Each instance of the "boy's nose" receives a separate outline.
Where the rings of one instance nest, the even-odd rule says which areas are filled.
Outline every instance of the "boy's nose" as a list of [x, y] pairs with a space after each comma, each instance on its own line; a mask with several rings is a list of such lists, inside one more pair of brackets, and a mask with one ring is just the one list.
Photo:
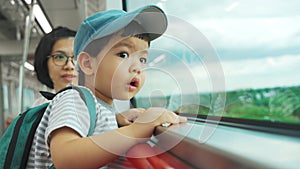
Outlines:
[[142, 69], [143, 69], [143, 67], [142, 63], [138, 62], [140, 61], [135, 61], [133, 62], [132, 63], [129, 69], [129, 71], [132, 73], [140, 74]]
[[134, 64], [130, 66], [130, 72], [133, 73], [140, 74], [141, 72], [141, 67], [136, 64]]

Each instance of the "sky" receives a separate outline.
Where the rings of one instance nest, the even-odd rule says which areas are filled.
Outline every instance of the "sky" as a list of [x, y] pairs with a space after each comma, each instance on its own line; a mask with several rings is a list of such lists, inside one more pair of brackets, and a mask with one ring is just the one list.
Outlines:
[[[167, 14], [169, 21], [169, 26], [168, 30], [164, 36], [153, 43], [152, 48], [153, 49], [152, 58], [160, 58], [155, 61], [154, 59], [149, 61], [150, 68], [147, 72], [147, 81], [143, 92], [149, 95], [154, 91], [160, 90], [167, 95], [177, 90], [184, 93], [190, 93], [209, 92], [219, 90], [224, 90], [229, 91], [242, 89], [300, 85], [300, 12], [298, 9], [300, 5], [300, 1], [296, 0], [283, 1], [279, 0], [216, 0], [212, 1], [208, 0], [130, 0], [128, 5], [129, 11], [145, 4], [155, 4], [161, 7]], [[112, 0], [108, 4], [109, 7], [118, 6], [117, 1]]]

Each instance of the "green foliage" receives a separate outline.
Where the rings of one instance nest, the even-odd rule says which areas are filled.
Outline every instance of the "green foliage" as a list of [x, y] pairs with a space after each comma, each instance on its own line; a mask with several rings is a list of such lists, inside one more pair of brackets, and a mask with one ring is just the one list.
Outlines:
[[224, 116], [233, 117], [253, 119], [264, 120], [277, 121], [293, 123], [300, 123], [300, 87], [298, 86], [296, 87], [279, 87], [275, 88], [255, 89], [257, 90], [252, 89], [242, 90], [227, 92], [225, 111]]
[[[247, 89], [232, 91], [225, 92], [226, 98], [219, 96], [224, 96], [224, 93], [220, 93], [200, 94], [200, 100], [202, 104], [192, 104], [178, 105], [179, 108], [176, 111], [183, 113], [197, 114], [208, 115], [219, 115], [229, 117], [243, 118], [252, 119], [274, 121], [286, 122], [291, 123], [296, 123], [300, 124], [300, 86], [296, 86], [292, 87], [278, 87], [274, 88], [252, 89]], [[170, 97], [158, 98], [151, 98], [152, 106], [155, 105], [168, 104]], [[143, 103], [149, 102], [146, 104], [138, 104], [138, 106], [146, 108], [146, 107], [150, 106], [149, 99], [143, 98], [139, 98], [139, 103]], [[196, 95], [185, 95], [181, 97], [193, 98]], [[225, 105], [223, 104], [225, 101]]]
[[188, 104], [190, 105], [183, 105], [179, 107], [176, 111], [176, 112], [183, 113], [198, 114], [207, 115], [209, 113], [210, 109], [207, 107], [200, 105], [192, 104]]
[[245, 117], [245, 118], [249, 116], [250, 117], [264, 117], [269, 115], [269, 112], [267, 108], [265, 107], [258, 106], [250, 104], [245, 104], [245, 105], [230, 107], [232, 108], [228, 109], [228, 112], [225, 112], [224, 116], [239, 117]]

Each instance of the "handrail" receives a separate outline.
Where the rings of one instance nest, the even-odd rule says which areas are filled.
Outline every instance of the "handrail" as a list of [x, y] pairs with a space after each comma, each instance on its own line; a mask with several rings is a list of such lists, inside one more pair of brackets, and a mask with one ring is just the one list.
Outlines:
[[[206, 169], [211, 168], [217, 169], [226, 168], [234, 169], [247, 168], [265, 169], [268, 168], [297, 168], [298, 162], [300, 158], [298, 154], [300, 150], [300, 139], [293, 137], [256, 131], [224, 126], [215, 126], [211, 124], [203, 123], [193, 123], [191, 122], [187, 124], [177, 125], [167, 127], [158, 127], [156, 128], [154, 141], [156, 145], [163, 149], [182, 161], [183, 161], [196, 168]], [[202, 135], [206, 135], [204, 130], [212, 129], [213, 127], [214, 129], [204, 140]], [[274, 153], [278, 156], [274, 160]]]

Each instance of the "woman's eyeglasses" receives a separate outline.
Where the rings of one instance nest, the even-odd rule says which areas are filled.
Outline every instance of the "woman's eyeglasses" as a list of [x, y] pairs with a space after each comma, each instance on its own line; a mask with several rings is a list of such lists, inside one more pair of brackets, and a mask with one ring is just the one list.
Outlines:
[[77, 64], [76, 63], [75, 57], [73, 56], [67, 56], [63, 54], [52, 54], [54, 55], [49, 55], [48, 58], [50, 58], [50, 56], [53, 60], [54, 64], [58, 66], [62, 66], [66, 65], [69, 59], [70, 58], [73, 65]]

